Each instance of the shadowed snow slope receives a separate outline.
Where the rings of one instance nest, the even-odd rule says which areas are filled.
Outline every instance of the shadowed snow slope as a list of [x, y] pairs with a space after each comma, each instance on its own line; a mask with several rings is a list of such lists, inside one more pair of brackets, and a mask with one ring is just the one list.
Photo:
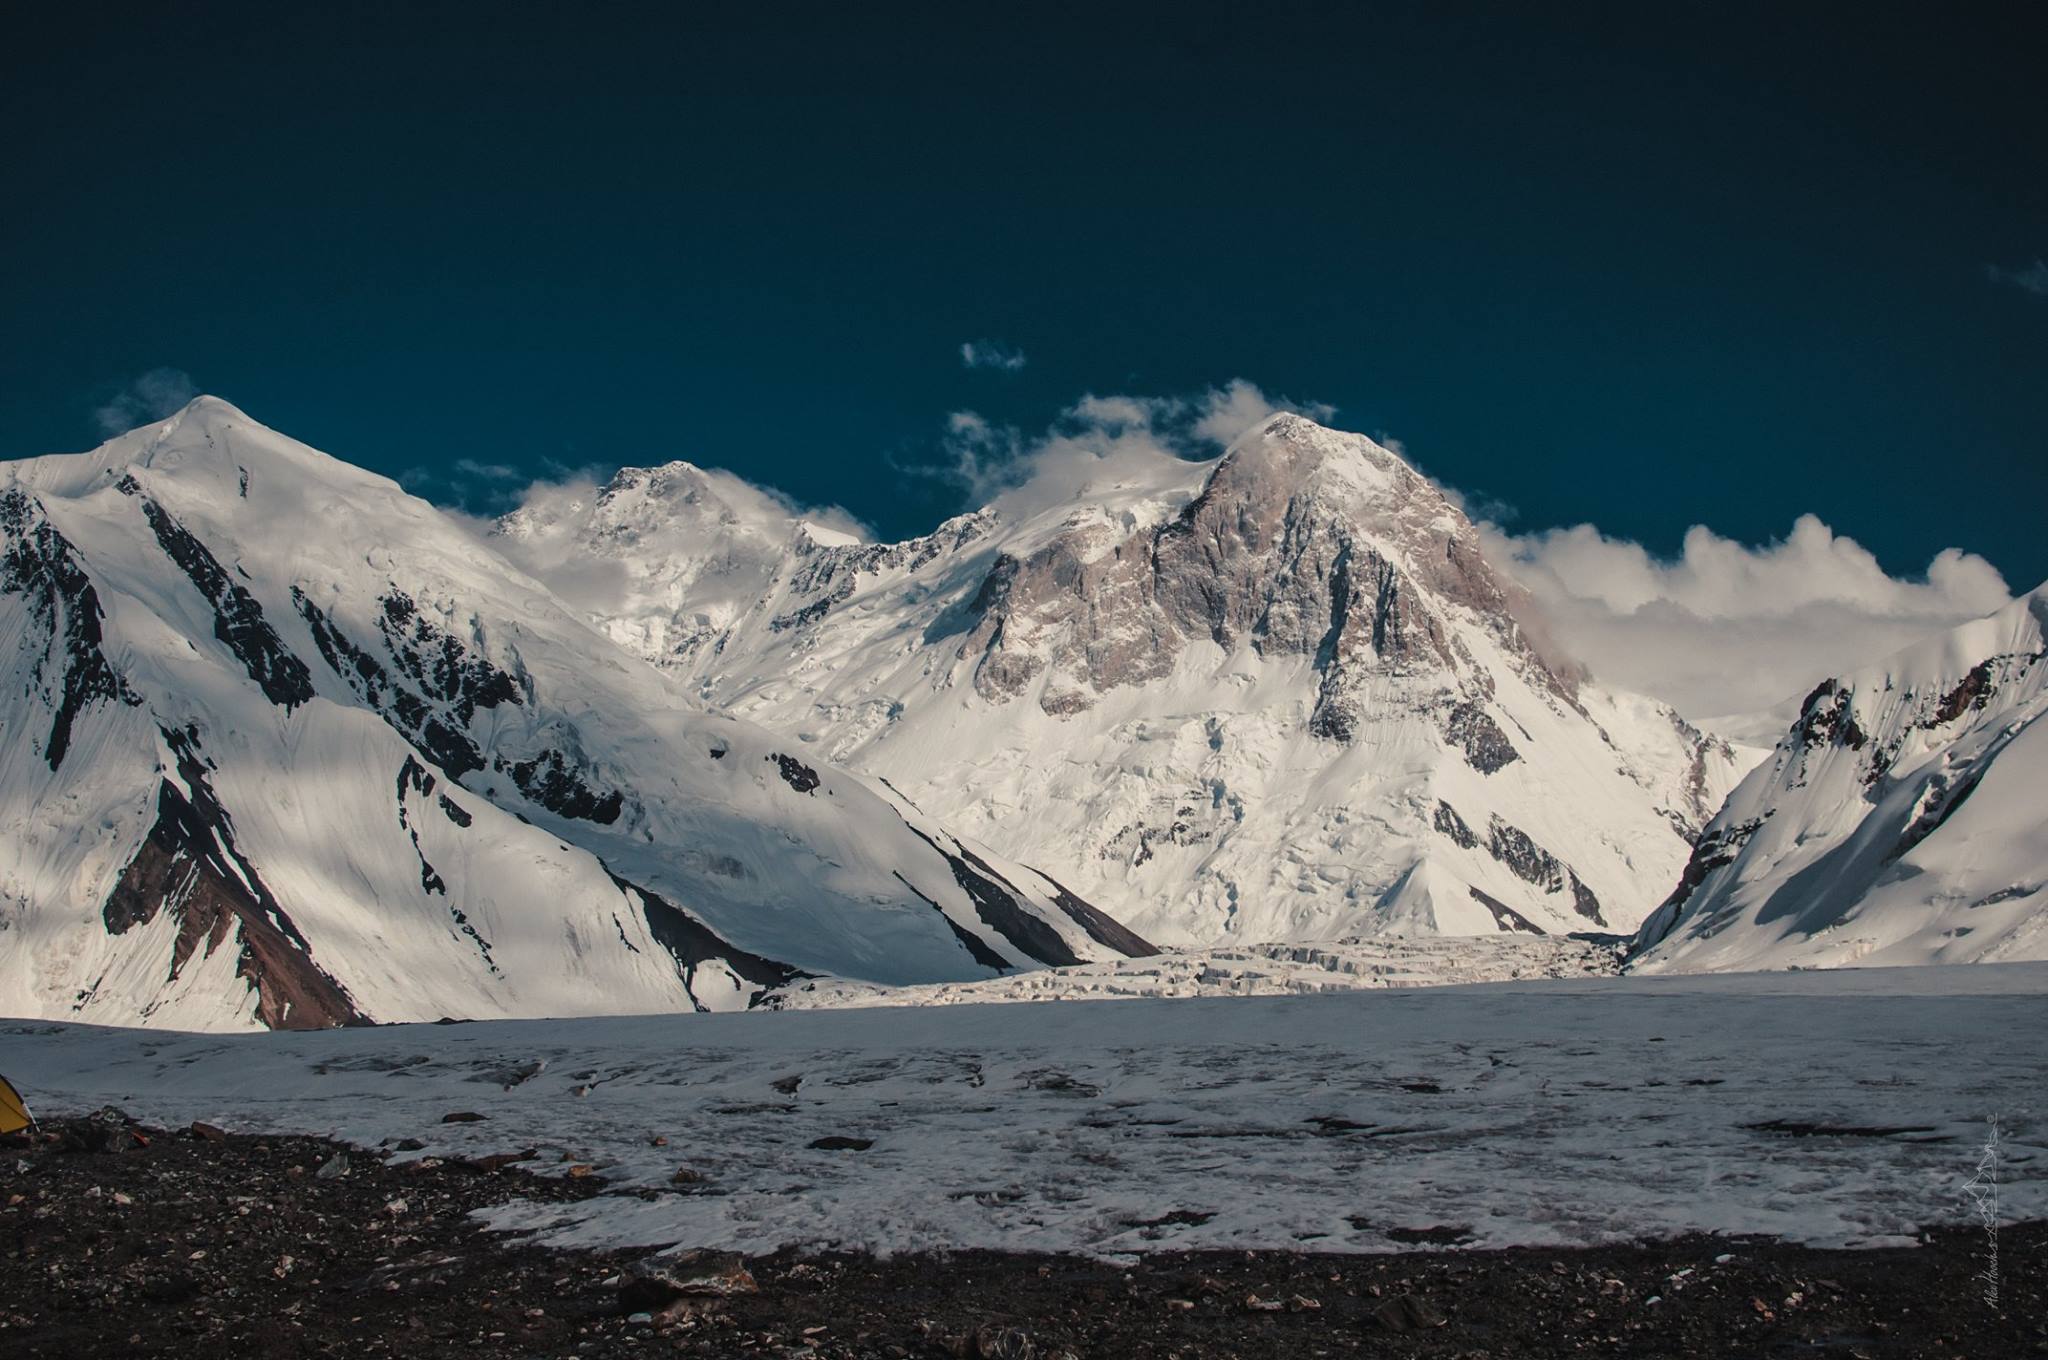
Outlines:
[[2048, 959], [2048, 732], [2037, 721], [2048, 708], [2048, 586], [1992, 614], [1900, 652], [1886, 661], [1817, 687], [1772, 755], [1741, 784], [1701, 839], [1679, 888], [1641, 931], [1636, 969], [1654, 971]]
[[708, 706], [797, 734], [828, 758], [885, 778], [950, 824], [1022, 859], [1048, 864], [1143, 933], [1171, 944], [1334, 939], [1350, 935], [1633, 929], [1676, 881], [1696, 833], [1752, 756], [1692, 729], [1660, 703], [1599, 691], [1533, 638], [1526, 594], [1481, 559], [1477, 530], [1441, 491], [1382, 445], [1286, 413], [1263, 422], [1212, 463], [1123, 460], [1069, 504], [1022, 514], [1003, 501], [903, 544], [856, 544], [818, 531], [688, 464], [629, 470], [588, 498], [551, 494], [499, 523], [493, 540], [574, 595], [600, 629], [691, 685]]
[[0, 908], [0, 1012], [201, 1028], [328, 1026], [374, 1020], [736, 1008], [803, 973], [899, 983], [968, 979], [1149, 950], [1145, 943], [1045, 877], [953, 837], [890, 790], [846, 773], [744, 722], [694, 711], [672, 680], [616, 646], [468, 531], [387, 481], [281, 437], [222, 402], [202, 397], [176, 416], [85, 453], [0, 465]]

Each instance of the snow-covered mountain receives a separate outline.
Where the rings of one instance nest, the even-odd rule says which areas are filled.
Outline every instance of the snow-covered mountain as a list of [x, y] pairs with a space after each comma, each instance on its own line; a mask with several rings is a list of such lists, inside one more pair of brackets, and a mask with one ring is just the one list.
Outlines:
[[950, 833], [891, 789], [734, 717], [705, 714], [674, 680], [615, 645], [466, 529], [389, 482], [275, 434], [223, 402], [203, 397], [176, 416], [85, 453], [0, 464], [0, 987], [0, 1013], [204, 1028], [329, 1025], [375, 1020], [735, 1008], [802, 974], [898, 983], [955, 980], [1150, 951], [1145, 942], [1053, 880]]
[[1704, 834], [1678, 888], [1641, 931], [1634, 967], [1646, 972], [2048, 959], [2048, 730], [2037, 721], [2048, 709], [2048, 585], [1998, 611], [1815, 689], [1773, 754], [1745, 779]]
[[1661, 704], [1603, 691], [1543, 644], [1525, 593], [1482, 559], [1474, 526], [1436, 486], [1374, 441], [1283, 414], [1260, 424], [1213, 462], [1121, 462], [1073, 501], [1034, 511], [1003, 500], [906, 543], [866, 544], [801, 519], [727, 476], [680, 463], [625, 471], [590, 497], [539, 501], [499, 523], [495, 540], [576, 604], [609, 636], [686, 682], [703, 704], [794, 735], [824, 759], [881, 777], [955, 828], [1061, 876], [1145, 935], [1169, 943], [1333, 939], [1357, 934], [1630, 931], [1671, 889], [1702, 826], [1755, 755], [1698, 732]]

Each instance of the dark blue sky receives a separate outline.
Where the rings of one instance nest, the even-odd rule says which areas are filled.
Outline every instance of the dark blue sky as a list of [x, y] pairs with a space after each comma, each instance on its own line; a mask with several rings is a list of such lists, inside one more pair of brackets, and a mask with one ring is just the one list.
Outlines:
[[[1341, 426], [1397, 435], [1430, 472], [1517, 508], [1522, 529], [1587, 520], [1668, 553], [1693, 521], [1757, 542], [1811, 509], [1903, 571], [1954, 543], [1986, 554], [2022, 589], [2048, 576], [2048, 296], [2019, 282], [2048, 247], [2048, 25], [2025, 7], [1575, 6], [1572, 20], [1470, 6], [1158, 8], [948, 6], [920, 16], [693, 3], [655, 19], [615, 6], [169, 6], [17, 21], [0, 54], [1, 177], [0, 452], [11, 457], [96, 443], [92, 412], [135, 375], [168, 365], [294, 436], [389, 473], [468, 460], [529, 468], [693, 458], [851, 509], [889, 535], [917, 531], [958, 506], [947, 487], [890, 468], [933, 457], [946, 412], [966, 406], [1035, 429], [1083, 392], [1180, 393], [1241, 375], [1274, 392], [1336, 404]], [[1014, 375], [962, 368], [958, 345], [987, 336], [1021, 347], [1030, 363]]]

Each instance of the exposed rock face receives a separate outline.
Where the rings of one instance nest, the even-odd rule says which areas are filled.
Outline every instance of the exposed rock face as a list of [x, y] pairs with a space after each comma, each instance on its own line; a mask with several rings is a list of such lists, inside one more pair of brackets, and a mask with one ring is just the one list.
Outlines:
[[697, 992], [699, 969], [709, 974], [723, 970], [751, 984], [757, 997], [811, 975], [791, 967], [735, 947], [685, 911], [663, 897], [615, 876], [614, 881], [629, 898], [638, 898], [650, 934], [669, 954], [693, 1006], [701, 1012], [713, 1009]]
[[1994, 614], [1902, 651], [1882, 663], [1817, 686], [1773, 754], [1743, 782], [1702, 835], [1677, 888], [1637, 935], [1637, 966], [1648, 970], [1944, 962], [2048, 957], [2048, 891], [2041, 805], [2048, 792], [2048, 730], [2036, 721], [2048, 710], [2048, 586]]
[[[270, 700], [288, 710], [311, 699], [314, 693], [306, 665], [288, 650], [264, 616], [261, 606], [245, 587], [233, 580], [205, 546], [154, 500], [141, 495], [142, 510], [162, 549], [214, 608], [214, 635], [230, 649]], [[141, 494], [132, 475], [119, 484], [125, 494]]]
[[[1570, 868], [1539, 846], [1525, 833], [1495, 817], [1491, 820], [1488, 851], [1519, 878], [1549, 894], [1570, 893], [1573, 911], [1595, 924], [1604, 924], [1597, 898]], [[1440, 804], [1441, 811], [1449, 810]]]
[[1860, 751], [1869, 738], [1857, 724], [1852, 705], [1853, 695], [1840, 687], [1837, 681], [1831, 679], [1822, 682], [1803, 702], [1797, 728], [1801, 743], [1809, 746], [1834, 744]]
[[[522, 512], [500, 526], [538, 565], [574, 550], [620, 563], [628, 588], [588, 604], [594, 623], [690, 681], [702, 701], [814, 742], [819, 753], [884, 777], [1010, 854], [1048, 865], [1144, 935], [1176, 943], [1333, 937], [1375, 931], [1579, 930], [1595, 919], [1631, 926], [1670, 891], [1696, 834], [1738, 772], [1743, 756], [1652, 704], [1605, 694], [1536, 642], [1527, 595], [1483, 560], [1476, 528], [1438, 488], [1375, 442], [1279, 415], [1206, 465], [1168, 460], [1094, 484], [1074, 503], [1018, 516], [1000, 502], [900, 545], [823, 542], [796, 520], [764, 521], [697, 469], [664, 474], [718, 493], [678, 511], [646, 494], [642, 477], [623, 478], [579, 523]], [[1472, 830], [1499, 815], [1561, 866], [1541, 883], [1519, 876]]]
[[1462, 752], [1468, 762], [1482, 774], [1493, 774], [1518, 759], [1519, 754], [1500, 727], [1478, 704], [1467, 702], [1454, 705], [1445, 718], [1444, 737], [1447, 743]]
[[466, 730], [477, 705], [472, 701], [460, 718], [432, 705], [415, 690], [393, 680], [385, 665], [367, 650], [355, 644], [296, 584], [292, 589], [293, 600], [311, 632], [317, 649], [330, 668], [364, 701], [379, 711], [454, 778], [458, 779], [486, 766], [485, 756]]
[[[1493, 632], [1509, 656], [1567, 703], [1576, 696], [1577, 674], [1537, 657], [1514, 622], [1527, 599], [1483, 562], [1472, 526], [1421, 476], [1369, 440], [1333, 449], [1326, 431], [1299, 417], [1284, 416], [1223, 458], [1196, 497], [1172, 521], [1113, 541], [1095, 525], [1057, 537], [1025, 558], [999, 556], [971, 607], [977, 619], [960, 652], [976, 658], [975, 687], [993, 701], [1015, 698], [1045, 673], [1037, 702], [1048, 712], [1066, 716], [1094, 705], [1104, 691], [1169, 675], [1189, 640], [1205, 639], [1223, 650], [1311, 658], [1321, 677], [1309, 726], [1316, 735], [1349, 741], [1366, 707], [1358, 692], [1375, 676], [1421, 678], [1480, 669], [1440, 615], [1444, 604], [1469, 609]], [[1474, 762], [1515, 758], [1497, 727], [1469, 702], [1452, 719], [1476, 735], [1449, 738], [1487, 748]]]
[[0, 492], [0, 591], [20, 598], [36, 634], [24, 637], [28, 679], [52, 713], [41, 754], [53, 772], [60, 767], [69, 748], [73, 724], [90, 704], [117, 700], [133, 706], [141, 702], [110, 664], [101, 649], [103, 612], [96, 589], [77, 560], [75, 549], [44, 517], [34, 499], [16, 487]]

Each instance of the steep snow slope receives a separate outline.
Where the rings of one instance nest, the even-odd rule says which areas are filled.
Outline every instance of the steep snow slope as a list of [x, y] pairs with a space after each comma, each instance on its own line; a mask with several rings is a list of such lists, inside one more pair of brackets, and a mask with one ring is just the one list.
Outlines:
[[1076, 503], [1021, 516], [1002, 502], [904, 544], [849, 544], [734, 496], [718, 477], [685, 464], [626, 472], [588, 501], [509, 515], [495, 533], [508, 552], [548, 576], [571, 576], [597, 626], [693, 685], [706, 705], [797, 734], [825, 757], [883, 777], [952, 825], [1022, 859], [1059, 865], [1076, 888], [1153, 938], [1171, 943], [1332, 939], [1352, 934], [1632, 929], [1678, 878], [1694, 833], [1741, 774], [1747, 753], [1700, 734], [1659, 704], [1600, 692], [1532, 639], [1526, 596], [1482, 560], [1474, 527], [1438, 489], [1380, 444], [1283, 414], [1252, 431], [1214, 463], [1165, 459], [1096, 483]]
[[1882, 663], [1817, 687], [1771, 757], [1743, 782], [1704, 834], [1679, 888], [1642, 929], [1635, 967], [1643, 972], [2048, 959], [2048, 729], [2036, 721], [2048, 708], [2048, 585], [1988, 616], [1903, 651]]
[[214, 1028], [324, 1025], [383, 1019], [735, 1008], [802, 973], [893, 983], [953, 980], [1147, 950], [1144, 943], [1047, 878], [954, 838], [899, 797], [743, 722], [693, 711], [671, 680], [604, 640], [535, 581], [396, 485], [278, 436], [224, 403], [203, 397], [177, 416], [85, 453], [0, 466], [0, 1013]]

